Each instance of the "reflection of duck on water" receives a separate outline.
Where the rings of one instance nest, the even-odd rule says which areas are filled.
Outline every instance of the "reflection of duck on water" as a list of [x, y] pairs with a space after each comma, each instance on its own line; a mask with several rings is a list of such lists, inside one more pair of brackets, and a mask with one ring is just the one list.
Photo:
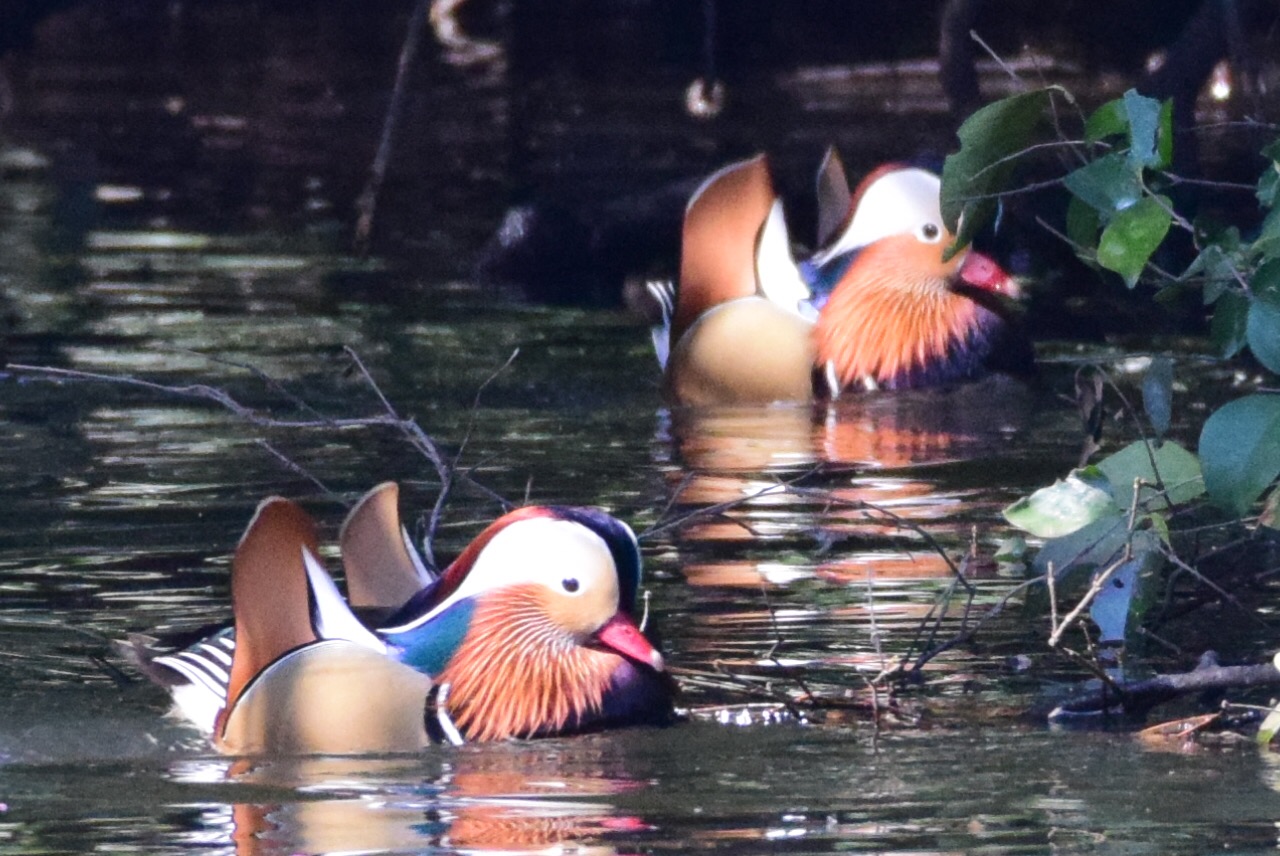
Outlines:
[[360, 501], [343, 528], [343, 556], [352, 603], [391, 614], [370, 631], [357, 619], [319, 563], [315, 522], [295, 504], [279, 497], [263, 501], [236, 550], [231, 577], [235, 627], [169, 656], [138, 650], [147, 673], [169, 686], [182, 712], [211, 734], [218, 749], [235, 754], [340, 754], [417, 750], [434, 740], [487, 740], [569, 733], [621, 725], [667, 722], [671, 714], [671, 688], [661, 658], [632, 618], [641, 567], [635, 537], [626, 525], [595, 509], [529, 506], [509, 513], [487, 528], [438, 578], [431, 578], [407, 543], [396, 511], [397, 488], [387, 483]]
[[1027, 423], [1036, 395], [1030, 387], [1004, 375], [995, 375], [977, 382], [943, 389], [905, 391], [891, 395], [857, 396], [828, 403], [676, 408], [669, 412], [663, 430], [675, 448], [679, 463], [689, 470], [707, 474], [798, 472], [816, 464], [840, 464], [883, 470], [971, 459], [996, 452]]
[[[761, 579], [784, 583], [799, 575], [857, 582], [872, 577], [947, 577], [951, 567], [892, 519], [867, 510], [869, 505], [889, 510], [899, 520], [928, 527], [937, 536], [949, 527], [964, 529], [966, 494], [942, 487], [938, 465], [998, 458], [1028, 423], [1037, 397], [1029, 386], [1006, 376], [994, 375], [980, 381], [943, 389], [909, 390], [887, 395], [858, 395], [834, 402], [759, 406], [673, 408], [661, 429], [673, 456], [669, 479], [678, 504], [689, 509], [737, 503], [729, 512], [686, 523], [680, 534], [684, 545], [704, 544], [715, 557], [687, 557], [681, 568], [686, 580], [699, 585], [759, 586]], [[730, 561], [716, 545], [806, 534], [807, 538], [856, 539], [856, 552], [825, 555], [806, 567], [759, 564], [752, 556]], [[820, 468], [806, 483], [821, 483], [820, 496], [804, 497], [778, 489], [778, 481], [799, 476]], [[967, 542], [968, 532], [956, 530], [951, 541]]]
[[763, 403], [840, 397], [852, 391], [930, 387], [977, 379], [992, 371], [1027, 373], [1033, 360], [1030, 345], [1005, 310], [1002, 299], [1018, 296], [1018, 284], [990, 259], [967, 248], [946, 261], [943, 253], [955, 240], [941, 222], [938, 177], [921, 169], [892, 166], [875, 171], [851, 196], [839, 159], [831, 152], [819, 175], [819, 251], [797, 266], [793, 259], [787, 228], [766, 159], [762, 156], [726, 167], [706, 181], [689, 202], [684, 221], [679, 281], [675, 287], [651, 287], [664, 307], [664, 322], [654, 337], [670, 398], [681, 404]]
[[[453, 757], [439, 778], [413, 785], [383, 784], [373, 790], [352, 790], [351, 782], [412, 782], [417, 766], [394, 760], [323, 758], [276, 761], [254, 766], [238, 761], [233, 770], [237, 786], [287, 789], [291, 799], [275, 802], [238, 803], [232, 807], [232, 836], [238, 856], [256, 856], [269, 853], [418, 852], [438, 847], [469, 851], [524, 852], [573, 847], [574, 852], [600, 854], [616, 852], [606, 843], [609, 835], [649, 828], [640, 818], [621, 814], [602, 797], [641, 787], [640, 782], [602, 777], [566, 776], [555, 760], [502, 750], [494, 754], [469, 754]], [[307, 792], [305, 799], [294, 796], [301, 788]]]

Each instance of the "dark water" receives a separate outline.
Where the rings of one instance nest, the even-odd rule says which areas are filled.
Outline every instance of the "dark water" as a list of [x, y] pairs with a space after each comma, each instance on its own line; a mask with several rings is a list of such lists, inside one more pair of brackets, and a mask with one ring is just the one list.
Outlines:
[[[606, 851], [1013, 853], [1181, 853], [1274, 851], [1279, 803], [1273, 759], [1246, 746], [1181, 755], [1148, 752], [1123, 734], [1054, 733], [1023, 714], [1052, 677], [1079, 677], [1043, 653], [1044, 623], [1011, 608], [979, 638], [932, 661], [928, 685], [878, 728], [856, 708], [806, 725], [756, 707], [809, 690], [855, 699], [882, 664], [924, 644], [923, 624], [954, 584], [935, 543], [955, 559], [975, 540], [985, 554], [1006, 534], [998, 509], [1072, 467], [1080, 444], [1074, 411], [1060, 401], [1082, 356], [1070, 345], [1049, 346], [1041, 391], [996, 387], [851, 404], [815, 416], [808, 408], [674, 415], [663, 408], [646, 331], [619, 311], [530, 308], [475, 287], [466, 272], [508, 203], [533, 190], [567, 187], [580, 196], [686, 178], [753, 138], [841, 136], [856, 163], [880, 159], [885, 134], [858, 146], [859, 127], [829, 106], [845, 97], [926, 147], [945, 139], [945, 120], [927, 78], [901, 68], [860, 75], [843, 66], [766, 75], [732, 93], [742, 108], [718, 125], [699, 125], [681, 114], [679, 72], [660, 66], [620, 86], [557, 67], [525, 79], [506, 66], [428, 49], [382, 210], [375, 261], [348, 255], [349, 206], [370, 155], [402, 21], [244, 11], [122, 20], [100, 11], [52, 19], [17, 69], [0, 192], [0, 291], [10, 361], [225, 390], [261, 415], [310, 420], [378, 416], [383, 406], [342, 349], [354, 350], [389, 399], [491, 490], [514, 499], [602, 505], [642, 530], [696, 508], [741, 499], [730, 520], [709, 517], [643, 537], [652, 611], [696, 719], [668, 730], [434, 751], [412, 758], [237, 763], [213, 756], [200, 737], [164, 717], [165, 697], [130, 673], [109, 646], [127, 633], [185, 630], [228, 617], [228, 555], [258, 498], [277, 492], [304, 500], [333, 535], [349, 501], [384, 478], [401, 480], [410, 519], [432, 506], [436, 471], [391, 427], [258, 426], [216, 404], [151, 387], [6, 375], [0, 388], [0, 853]], [[485, 495], [459, 486], [435, 545], [447, 557], [497, 512]], [[1185, 357], [1179, 365], [1197, 402], [1245, 380]], [[1009, 568], [971, 567], [977, 606], [993, 604], [1015, 581]], [[1124, 384], [1144, 363], [1117, 357], [1107, 363]], [[1011, 673], [1006, 657], [1032, 654], [1032, 675]], [[805, 475], [806, 493], [778, 493], [777, 481]], [[937, 632], [960, 629], [958, 599]], [[1248, 654], [1268, 650], [1262, 636], [1238, 641]]]

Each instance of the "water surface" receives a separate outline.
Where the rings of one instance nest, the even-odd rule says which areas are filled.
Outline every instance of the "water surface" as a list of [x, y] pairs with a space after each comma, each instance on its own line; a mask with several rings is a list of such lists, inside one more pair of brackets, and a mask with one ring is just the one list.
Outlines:
[[[620, 311], [533, 307], [476, 287], [469, 266], [506, 206], [536, 187], [626, 191], [692, 175], [752, 140], [843, 138], [854, 164], [875, 162], [884, 142], [830, 107], [856, 90], [856, 108], [911, 130], [922, 147], [947, 138], [939, 102], [910, 68], [857, 74], [846, 68], [763, 75], [733, 96], [753, 106], [713, 128], [682, 116], [679, 73], [661, 66], [622, 88], [556, 67], [529, 80], [429, 50], [372, 261], [348, 254], [346, 216], [372, 146], [387, 81], [370, 56], [393, 57], [400, 30], [333, 14], [309, 29], [287, 14], [191, 13], [138, 34], [114, 18], [59, 20], [57, 27], [101, 26], [100, 38], [59, 49], [56, 27], [28, 55], [10, 131], [49, 165], [9, 169], [0, 185], [0, 289], [10, 361], [222, 390], [258, 414], [318, 424], [289, 430], [256, 424], [212, 401], [150, 386], [12, 375], [0, 379], [0, 683], [0, 853], [411, 852], [510, 850], [989, 853], [1274, 851], [1278, 810], [1272, 759], [1245, 745], [1184, 754], [1148, 752], [1124, 734], [1052, 732], [1027, 712], [1053, 677], [1079, 679], [1077, 670], [1044, 654], [1045, 622], [1012, 607], [970, 644], [933, 659], [925, 685], [877, 723], [864, 703], [865, 678], [926, 643], [928, 622], [950, 592], [938, 639], [960, 629], [962, 600], [951, 567], [974, 545], [987, 557], [1007, 533], [998, 509], [1074, 465], [1082, 438], [1066, 394], [1079, 360], [1074, 345], [1047, 345], [1042, 385], [875, 398], [816, 412], [807, 406], [688, 414], [664, 407], [646, 331]], [[693, 719], [671, 729], [431, 751], [419, 757], [238, 762], [213, 756], [201, 737], [165, 717], [165, 696], [132, 673], [110, 645], [130, 632], [169, 633], [228, 619], [228, 555], [259, 498], [278, 492], [304, 501], [332, 539], [349, 503], [381, 479], [402, 481], [406, 515], [418, 533], [439, 489], [435, 470], [392, 427], [334, 427], [323, 420], [386, 414], [349, 352], [357, 353], [383, 394], [489, 489], [511, 499], [601, 505], [643, 531], [698, 509], [735, 501], [731, 512], [642, 535], [651, 608]], [[434, 545], [447, 558], [498, 512], [488, 495], [459, 485]], [[1198, 403], [1248, 381], [1184, 355], [1179, 367]], [[976, 606], [995, 604], [1020, 577], [991, 562], [966, 565]], [[850, 704], [801, 721], [784, 708], [809, 690]], [[1115, 358], [1108, 365], [1129, 388], [1142, 362]], [[163, 61], [139, 62], [136, 38], [146, 38]], [[1236, 643], [1248, 655], [1267, 650], [1264, 633]], [[1034, 670], [1014, 671], [1008, 658], [1026, 654]]]

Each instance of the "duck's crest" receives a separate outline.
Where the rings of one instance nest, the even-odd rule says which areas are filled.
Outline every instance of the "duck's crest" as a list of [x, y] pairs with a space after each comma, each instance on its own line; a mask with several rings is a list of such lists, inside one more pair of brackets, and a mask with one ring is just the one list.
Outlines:
[[816, 195], [818, 211], [818, 247], [825, 246], [840, 232], [852, 215], [853, 201], [843, 163], [836, 148], [832, 145], [826, 151], [816, 177]]
[[232, 599], [235, 618], [236, 640], [223, 714], [219, 716], [219, 728], [224, 727], [227, 712], [232, 710], [249, 683], [269, 665], [287, 652], [317, 641], [319, 637], [312, 623], [307, 569], [304, 564], [303, 551], [317, 552], [318, 541], [314, 522], [298, 505], [281, 497], [271, 497], [260, 503], [235, 552], [232, 573]]
[[398, 609], [420, 591], [432, 584], [434, 577], [423, 564], [411, 543], [400, 519], [398, 507], [399, 488], [395, 482], [385, 482], [372, 489], [359, 500], [346, 519], [340, 533], [341, 552], [350, 604], [355, 607], [375, 607], [391, 610]]
[[769, 216], [775, 194], [766, 159], [762, 155], [727, 166], [714, 174], [692, 195], [686, 211], [683, 225], [678, 295], [669, 340], [674, 344], [697, 318], [710, 308], [726, 301], [756, 294], [756, 242], [761, 226]]

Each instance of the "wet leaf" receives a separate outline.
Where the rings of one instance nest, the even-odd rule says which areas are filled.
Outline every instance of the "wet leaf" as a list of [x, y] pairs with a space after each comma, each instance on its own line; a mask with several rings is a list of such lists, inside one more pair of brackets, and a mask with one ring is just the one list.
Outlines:
[[946, 158], [942, 175], [941, 206], [944, 223], [956, 236], [956, 241], [947, 251], [947, 258], [969, 243], [974, 235], [994, 216], [998, 205], [994, 195], [1006, 188], [1015, 164], [1014, 155], [1031, 144], [1034, 132], [1054, 92], [1063, 92], [1059, 86], [1008, 97], [984, 106], [969, 117], [958, 130], [960, 149]]
[[1221, 713], [1215, 712], [1156, 724], [1138, 732], [1136, 736], [1145, 743], [1154, 748], [1182, 749], [1195, 735], [1220, 719]]
[[1172, 219], [1168, 209], [1169, 200], [1146, 197], [1117, 213], [1103, 231], [1097, 251], [1097, 260], [1100, 265], [1121, 275], [1130, 288], [1134, 287], [1152, 254], [1159, 246], [1169, 229]]
[[1025, 558], [1027, 550], [1026, 540], [1020, 535], [1014, 534], [1002, 540], [997, 544], [994, 557], [999, 562], [1014, 562], [1021, 561]]
[[1280, 472], [1280, 395], [1253, 394], [1228, 403], [1214, 412], [1204, 424], [1199, 441], [1199, 449], [1205, 484], [1211, 499], [1216, 505], [1237, 516], [1243, 516]]
[[1273, 708], [1260, 725], [1257, 737], [1257, 742], [1264, 746], [1269, 745], [1273, 740], [1277, 732], [1280, 732], [1280, 708]]
[[1142, 198], [1142, 187], [1134, 171], [1129, 166], [1124, 155], [1120, 153], [1111, 153], [1091, 162], [1064, 177], [1064, 185], [1077, 197], [1096, 210], [1106, 215], [1132, 206]]
[[1141, 95], [1135, 89], [1130, 89], [1122, 96], [1129, 130], [1130, 147], [1128, 155], [1129, 164], [1136, 169], [1146, 167], [1157, 168], [1160, 163], [1160, 155], [1157, 149], [1157, 137], [1161, 122], [1162, 104], [1155, 99]]
[[1169, 503], [1176, 505], [1188, 502], [1202, 495], [1205, 491], [1200, 462], [1195, 455], [1176, 443], [1168, 441], [1157, 447], [1150, 447], [1142, 441], [1137, 441], [1098, 463], [1098, 467], [1108, 478], [1116, 506], [1127, 511], [1133, 500], [1133, 488], [1136, 478], [1152, 484], [1160, 482], [1165, 488], [1165, 494], [1161, 494], [1154, 488], [1144, 488], [1140, 498], [1148, 510], [1159, 510], [1167, 507]]
[[1144, 408], [1157, 438], [1162, 438], [1168, 430], [1171, 421], [1173, 386], [1173, 362], [1168, 357], [1158, 356], [1153, 359], [1143, 379], [1142, 392]]
[[1097, 479], [1092, 482], [1081, 477], [1082, 471], [1074, 471], [1069, 476], [1018, 501], [1004, 509], [1004, 517], [1013, 525], [1038, 537], [1055, 538], [1072, 533], [1100, 518], [1116, 513], [1116, 506], [1109, 492], [1097, 484]]
[[1130, 628], [1136, 628], [1152, 599], [1153, 586], [1165, 561], [1158, 548], [1158, 540], [1153, 533], [1137, 531], [1134, 535], [1132, 556], [1112, 573], [1090, 606], [1090, 617], [1099, 629], [1099, 643], [1125, 642]]

